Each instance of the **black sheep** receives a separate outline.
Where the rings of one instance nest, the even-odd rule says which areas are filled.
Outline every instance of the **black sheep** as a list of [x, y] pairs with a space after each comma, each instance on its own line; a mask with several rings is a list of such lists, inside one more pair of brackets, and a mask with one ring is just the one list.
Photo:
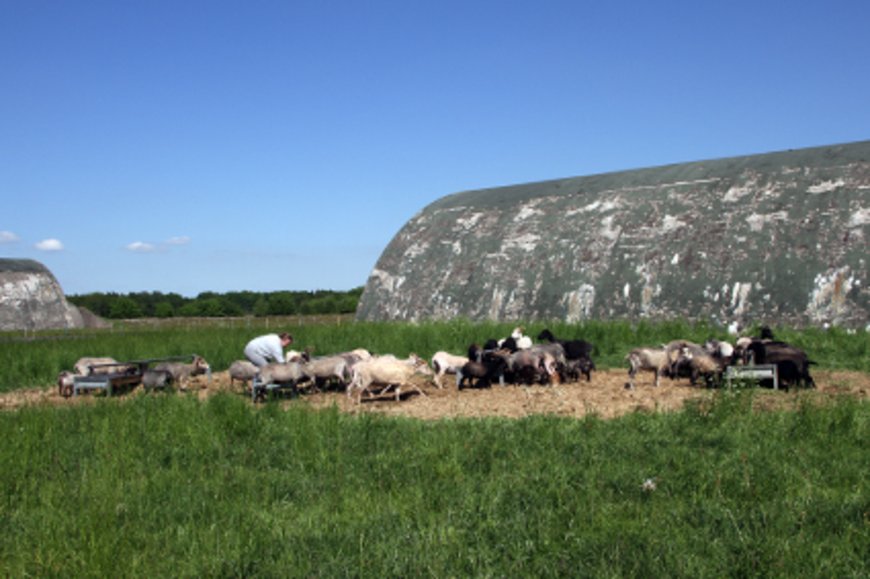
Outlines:
[[457, 388], [460, 390], [466, 385], [470, 387], [481, 388], [489, 388], [494, 380], [498, 380], [503, 376], [506, 366], [506, 361], [503, 355], [493, 352], [486, 352], [481, 355], [480, 362], [469, 356], [469, 360], [457, 373]]
[[771, 364], [776, 365], [779, 382], [787, 389], [791, 385], [798, 386], [802, 384], [811, 388], [815, 387], [815, 383], [809, 372], [809, 366], [816, 363], [809, 359], [806, 353], [800, 349], [784, 342], [775, 341], [753, 340], [746, 348], [755, 364]]

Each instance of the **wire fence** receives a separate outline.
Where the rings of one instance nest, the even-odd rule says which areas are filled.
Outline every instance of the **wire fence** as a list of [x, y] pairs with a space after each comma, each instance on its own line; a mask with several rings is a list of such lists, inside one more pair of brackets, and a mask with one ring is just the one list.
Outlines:
[[39, 330], [26, 329], [0, 332], [0, 342], [15, 342], [39, 340], [67, 340], [84, 339], [94, 335], [103, 335], [107, 333], [125, 333], [133, 331], [165, 330], [169, 329], [190, 330], [209, 328], [249, 330], [255, 328], [259, 330], [284, 330], [295, 327], [310, 325], [341, 326], [355, 323], [354, 314], [321, 314], [317, 315], [299, 315], [258, 317], [252, 316], [230, 317], [184, 317], [162, 318], [142, 318], [110, 321], [106, 327], [94, 328], [70, 328]]

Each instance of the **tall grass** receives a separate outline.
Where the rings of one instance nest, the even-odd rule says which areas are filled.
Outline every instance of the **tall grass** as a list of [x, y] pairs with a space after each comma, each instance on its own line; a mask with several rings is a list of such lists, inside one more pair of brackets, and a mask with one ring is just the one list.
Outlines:
[[[26, 387], [51, 385], [60, 370], [69, 369], [81, 356], [111, 356], [121, 360], [147, 359], [196, 353], [204, 356], [215, 370], [225, 370], [232, 361], [242, 357], [242, 349], [248, 340], [262, 333], [288, 330], [295, 336], [294, 349], [311, 348], [315, 356], [364, 347], [376, 353], [392, 353], [402, 356], [414, 352], [428, 358], [440, 349], [463, 354], [470, 344], [507, 336], [515, 324], [489, 322], [475, 323], [460, 319], [447, 322], [427, 322], [416, 324], [392, 322], [355, 322], [340, 318], [323, 322], [311, 322], [303, 318], [291, 317], [283, 322], [274, 319], [264, 323], [248, 322], [229, 324], [219, 319], [212, 325], [196, 324], [163, 326], [159, 325], [131, 324], [110, 330], [91, 330], [39, 333], [25, 337], [9, 333], [0, 335], [0, 392]], [[633, 347], [662, 344], [678, 337], [700, 342], [712, 337], [726, 339], [724, 330], [715, 326], [678, 321], [657, 323], [612, 321], [569, 324], [561, 322], [524, 324], [526, 334], [536, 337], [544, 328], [550, 328], [557, 337], [568, 339], [583, 338], [595, 343], [594, 359], [599, 368], [625, 367], [624, 357]], [[870, 371], [870, 332], [850, 333], [835, 328], [830, 330], [775, 328], [777, 336], [803, 348], [820, 367]]]
[[[870, 487], [866, 444], [870, 437], [870, 405], [845, 400], [828, 407], [802, 407], [798, 412], [753, 414], [750, 410], [752, 391], [719, 392], [714, 403], [675, 414], [632, 415], [613, 421], [554, 418], [419, 421], [308, 410], [303, 405], [255, 407], [239, 397], [219, 394], [204, 404], [183, 396], [147, 397], [60, 409], [30, 408], [0, 414], [0, 576], [408, 576], [569, 576], [644, 577], [797, 576], [860, 577], [870, 568]], [[656, 489], [641, 486], [650, 478]]]

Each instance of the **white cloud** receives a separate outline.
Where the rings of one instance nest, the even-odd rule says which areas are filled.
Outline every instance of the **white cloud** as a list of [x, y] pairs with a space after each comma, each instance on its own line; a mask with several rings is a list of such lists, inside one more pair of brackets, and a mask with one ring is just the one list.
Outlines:
[[191, 238], [187, 236], [177, 236], [171, 238], [166, 241], [166, 245], [185, 245], [191, 242]]
[[13, 232], [7, 231], [0, 231], [0, 243], [10, 243], [18, 241], [19, 237]]
[[125, 248], [130, 251], [135, 252], [145, 253], [154, 251], [156, 249], [154, 245], [139, 241], [130, 243]]
[[38, 242], [35, 244], [35, 248], [42, 251], [60, 251], [64, 249], [63, 244], [58, 240], [53, 238], [49, 238]]

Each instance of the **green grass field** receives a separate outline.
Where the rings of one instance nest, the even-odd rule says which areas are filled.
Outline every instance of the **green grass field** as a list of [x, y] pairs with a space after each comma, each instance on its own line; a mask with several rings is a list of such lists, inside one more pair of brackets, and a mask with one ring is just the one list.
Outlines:
[[[867, 442], [870, 438], [870, 405], [846, 400], [827, 407], [755, 414], [748, 410], [752, 391], [723, 392], [712, 406], [674, 414], [634, 415], [611, 421], [546, 417], [425, 422], [277, 406], [256, 407], [240, 397], [220, 394], [204, 403], [182, 396], [140, 397], [62, 409], [43, 407], [0, 413], [0, 489], [0, 574], [7, 576], [98, 576], [201, 577], [205, 576], [322, 577], [596, 576], [613, 577], [863, 577], [870, 566], [870, 489]], [[645, 480], [652, 479], [656, 489], [644, 490]]]
[[[0, 576], [191, 577], [467, 577], [868, 577], [870, 557], [870, 404], [845, 398], [822, 407], [805, 403], [796, 411], [752, 412], [754, 389], [717, 390], [712, 404], [696, 404], [678, 413], [638, 413], [607, 421], [596, 418], [450, 419], [429, 422], [306, 408], [305, 403], [252, 405], [247, 397], [219, 393], [204, 402], [185, 394], [121, 397], [62, 407], [34, 406], [0, 413]], [[111, 355], [121, 360], [200, 353], [219, 371], [239, 356], [243, 343], [266, 328], [176, 327], [0, 336], [1, 390], [48, 385], [81, 355]], [[510, 332], [510, 325], [457, 322], [441, 324], [335, 324], [287, 325], [299, 343], [325, 353], [366, 346], [375, 352], [430, 354], [439, 349], [463, 351], [467, 344]], [[599, 367], [620, 367], [628, 348], [683, 337], [698, 340], [721, 335], [707, 326], [602, 324], [551, 327], [555, 334], [593, 340]], [[867, 370], [867, 333], [774, 330], [805, 349], [822, 367]], [[537, 333], [544, 325], [528, 325], [527, 334]]]

